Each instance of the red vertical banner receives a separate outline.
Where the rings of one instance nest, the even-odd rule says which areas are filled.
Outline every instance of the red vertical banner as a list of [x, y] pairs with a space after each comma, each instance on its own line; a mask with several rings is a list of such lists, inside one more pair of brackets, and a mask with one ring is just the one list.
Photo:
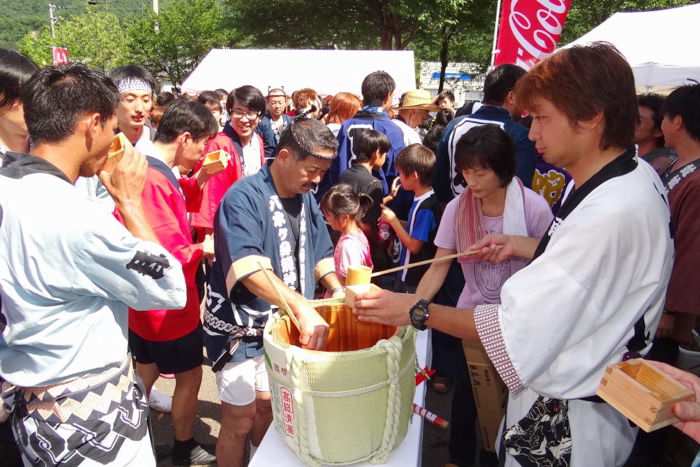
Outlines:
[[68, 49], [63, 47], [52, 47], [52, 59], [53, 65], [60, 65], [69, 63], [68, 54]]
[[556, 50], [559, 39], [562, 33], [567, 16], [574, 0], [502, 0], [493, 65], [508, 64], [516, 64], [528, 70], [536, 63]]

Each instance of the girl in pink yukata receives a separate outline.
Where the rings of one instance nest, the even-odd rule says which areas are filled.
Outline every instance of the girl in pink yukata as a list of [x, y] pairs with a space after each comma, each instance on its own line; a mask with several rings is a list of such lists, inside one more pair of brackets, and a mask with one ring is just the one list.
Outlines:
[[334, 186], [325, 194], [321, 200], [320, 206], [328, 224], [332, 229], [340, 234], [334, 252], [334, 258], [337, 278], [344, 284], [348, 268], [352, 266], [362, 266], [373, 267], [368, 240], [359, 225], [359, 221], [373, 203], [372, 198], [365, 194], [356, 194], [349, 184], [339, 184]]

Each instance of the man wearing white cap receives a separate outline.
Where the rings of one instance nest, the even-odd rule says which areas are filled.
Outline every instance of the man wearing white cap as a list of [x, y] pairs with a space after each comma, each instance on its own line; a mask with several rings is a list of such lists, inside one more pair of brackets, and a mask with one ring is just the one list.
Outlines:
[[422, 144], [422, 138], [416, 129], [427, 117], [429, 112], [435, 112], [439, 110], [439, 107], [433, 103], [433, 98], [429, 91], [416, 89], [407, 92], [402, 95], [398, 109], [398, 117], [392, 121], [402, 130], [405, 145], [418, 144]]

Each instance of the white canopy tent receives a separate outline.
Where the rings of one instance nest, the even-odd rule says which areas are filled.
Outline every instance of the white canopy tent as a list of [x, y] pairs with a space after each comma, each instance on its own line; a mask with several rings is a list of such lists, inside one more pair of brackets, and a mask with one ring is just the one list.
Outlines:
[[600, 25], [567, 46], [588, 44], [597, 41], [606, 41], [616, 46], [627, 59], [633, 69], [638, 91], [643, 92], [653, 91], [662, 93], [667, 92], [678, 86], [691, 83], [695, 80], [700, 81], [700, 55], [694, 52], [696, 45], [700, 43], [700, 3], [687, 6], [663, 10], [614, 14]]
[[414, 58], [413, 51], [345, 50], [261, 49], [212, 49], [183, 83], [182, 88], [184, 92], [196, 92], [221, 88], [229, 91], [239, 86], [249, 84], [258, 87], [265, 95], [270, 87], [282, 87], [289, 93], [302, 88], [311, 88], [321, 95], [328, 95], [343, 91], [350, 92], [360, 95], [362, 81], [366, 75], [374, 71], [381, 70], [388, 72], [394, 79], [397, 85], [396, 95], [416, 87]]

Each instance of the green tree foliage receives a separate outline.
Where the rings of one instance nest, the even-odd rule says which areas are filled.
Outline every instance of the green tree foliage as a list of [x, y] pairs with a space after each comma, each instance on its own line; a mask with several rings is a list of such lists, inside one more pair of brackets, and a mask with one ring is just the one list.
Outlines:
[[227, 26], [240, 32], [246, 42], [255, 47], [268, 48], [337, 48], [364, 49], [378, 47], [378, 37], [374, 27], [367, 19], [363, 2], [353, 2], [346, 0], [334, 0], [315, 2], [300, 0], [269, 0], [263, 4], [242, 0], [223, 0]]
[[127, 63], [127, 41], [125, 31], [122, 27], [118, 18], [114, 14], [90, 9], [86, 14], [71, 17], [55, 26], [55, 38], [51, 37], [49, 26], [45, 26], [38, 32], [31, 32], [25, 35], [19, 43], [20, 51], [34, 60], [38, 65], [43, 66], [51, 64], [51, 46], [58, 46], [68, 48], [70, 61], [84, 63], [94, 68], [105, 70]]
[[328, 0], [321, 2], [307, 2], [300, 0], [269, 0], [264, 6], [244, 0], [224, 0], [229, 23], [247, 37], [247, 42], [257, 47], [380, 49], [397, 50], [412, 48], [420, 60], [456, 60], [475, 61], [486, 65], [489, 58], [491, 33], [495, 16], [495, 2], [488, 0], [435, 0], [428, 2], [421, 0]]
[[[84, 14], [90, 9], [97, 11], [113, 13], [122, 21], [129, 16], [143, 13], [150, 10], [152, 5], [152, 0], [92, 0], [95, 5], [90, 5], [87, 0], [19, 0], [7, 0], [0, 2], [2, 9], [0, 16], [0, 48], [18, 49], [18, 42], [28, 33], [34, 31], [38, 32], [49, 23], [48, 3], [54, 3], [57, 7], [55, 13], [59, 23], [72, 17]], [[165, 7], [172, 0], [160, 0], [161, 7]]]
[[128, 27], [128, 46], [130, 61], [146, 66], [153, 72], [166, 75], [173, 84], [180, 84], [190, 72], [212, 48], [226, 46], [232, 39], [232, 32], [226, 29], [223, 20], [223, 13], [220, 3], [216, 0], [172, 0], [157, 16], [151, 13], [144, 15]]
[[477, 62], [485, 69], [490, 59], [490, 43], [495, 15], [496, 3], [490, 0], [435, 0], [428, 2], [420, 0], [328, 0], [318, 3], [295, 0], [270, 0], [264, 8], [257, 4], [243, 0], [224, 0], [230, 23], [248, 37], [248, 42], [258, 47], [381, 49], [395, 50], [413, 49], [418, 60], [440, 60], [442, 64], [440, 86], [444, 84], [444, 75], [448, 61], [460, 61]]
[[[462, 61], [475, 62], [485, 67], [490, 61], [494, 25], [496, 14], [496, 2], [484, 0], [434, 0], [429, 2], [422, 0], [326, 0], [322, 2], [310, 2], [302, 0], [270, 0], [263, 5], [245, 0], [223, 0], [229, 23], [247, 36], [247, 43], [257, 47], [395, 49], [414, 49], [418, 58], [423, 60]], [[574, 0], [561, 43], [570, 42], [593, 28], [617, 11], [637, 11], [672, 7], [693, 3], [693, 0]]]
[[424, 11], [420, 18], [420, 31], [415, 41], [416, 56], [428, 60], [439, 60], [441, 64], [441, 75], [439, 87], [439, 92], [443, 90], [445, 72], [448, 62], [454, 61], [478, 63], [484, 70], [490, 61], [490, 44], [496, 12], [496, 3], [486, 0], [436, 0], [427, 7], [423, 4]]

